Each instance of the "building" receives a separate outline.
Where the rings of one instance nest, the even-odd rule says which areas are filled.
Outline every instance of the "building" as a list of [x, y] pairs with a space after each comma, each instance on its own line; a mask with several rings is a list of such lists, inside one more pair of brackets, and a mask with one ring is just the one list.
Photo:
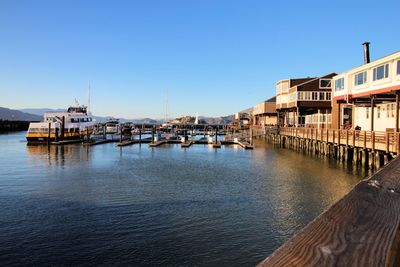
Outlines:
[[287, 79], [278, 81], [276, 85], [276, 108], [278, 116], [278, 125], [283, 126], [307, 127], [320, 128], [331, 128], [331, 116], [332, 106], [331, 95], [332, 91], [331, 84], [332, 77], [336, 75], [336, 73], [332, 73], [327, 75], [319, 77], [311, 78]]
[[252, 107], [245, 110], [235, 113], [235, 122], [238, 126], [243, 127], [248, 127], [252, 125], [252, 119], [253, 107]]
[[364, 43], [364, 65], [355, 68], [333, 77], [334, 90], [333, 93], [333, 100], [337, 105], [333, 122], [335, 128], [354, 128], [358, 125], [362, 130], [381, 131], [399, 131], [399, 104], [400, 82], [400, 51], [389, 55], [371, 62], [369, 60], [369, 43]]
[[277, 123], [276, 101], [276, 97], [273, 97], [260, 103], [253, 108], [253, 125], [276, 125]]

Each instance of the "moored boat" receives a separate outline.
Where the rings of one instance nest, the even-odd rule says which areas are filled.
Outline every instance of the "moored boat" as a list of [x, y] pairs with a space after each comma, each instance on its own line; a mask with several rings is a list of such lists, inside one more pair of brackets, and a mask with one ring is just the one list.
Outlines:
[[59, 112], [46, 112], [44, 115], [44, 120], [41, 122], [31, 122], [28, 130], [26, 136], [28, 143], [42, 143], [65, 140], [80, 140], [89, 134], [91, 134], [94, 128], [95, 120], [87, 112], [87, 107], [76, 103], [76, 106], [70, 106], [67, 111]]

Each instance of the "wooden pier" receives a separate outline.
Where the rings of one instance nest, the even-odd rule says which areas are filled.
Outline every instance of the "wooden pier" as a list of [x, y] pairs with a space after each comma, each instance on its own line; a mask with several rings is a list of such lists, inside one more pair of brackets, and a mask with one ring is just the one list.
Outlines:
[[254, 136], [259, 137], [263, 137], [271, 143], [278, 144], [283, 147], [297, 150], [310, 151], [324, 156], [331, 157], [341, 160], [351, 161], [376, 170], [387, 164], [390, 160], [398, 155], [400, 151], [400, 133], [390, 132], [365, 131], [349, 130], [327, 129], [286, 127], [277, 129], [270, 129], [266, 131], [254, 130]]
[[360, 182], [345, 196], [301, 230], [293, 237], [285, 243], [270, 256], [257, 266], [366, 266], [370, 267], [379, 266], [400, 266], [400, 159], [396, 158], [385, 167], [369, 178]]

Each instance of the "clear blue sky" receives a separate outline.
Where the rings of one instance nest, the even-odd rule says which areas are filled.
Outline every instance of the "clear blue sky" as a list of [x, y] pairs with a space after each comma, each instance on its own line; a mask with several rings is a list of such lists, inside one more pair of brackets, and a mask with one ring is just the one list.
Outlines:
[[171, 117], [197, 113], [208, 116], [227, 115], [254, 105], [275, 94], [275, 81], [284, 78], [321, 75], [331, 72], [341, 72], [363, 63], [362, 43], [367, 40], [371, 42], [371, 58], [375, 59], [400, 50], [400, 1], [288, 1], [184, 0], [100, 1], [78, 0], [36, 1], [0, 0], [0, 106], [12, 108], [66, 108], [76, 98], [86, 104], [89, 79], [92, 86], [92, 111], [97, 115], [109, 115], [128, 118], [152, 117], [163, 118], [165, 93], [169, 89], [169, 113]]

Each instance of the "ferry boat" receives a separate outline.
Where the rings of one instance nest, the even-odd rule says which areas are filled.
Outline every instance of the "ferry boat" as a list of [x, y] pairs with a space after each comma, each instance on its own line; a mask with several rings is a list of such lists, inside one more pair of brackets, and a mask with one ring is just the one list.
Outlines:
[[79, 140], [92, 133], [96, 122], [87, 112], [87, 107], [76, 103], [76, 106], [70, 106], [67, 111], [61, 112], [46, 112], [44, 115], [44, 121], [40, 122], [31, 122], [26, 136], [28, 143], [42, 143], [60, 140]]

